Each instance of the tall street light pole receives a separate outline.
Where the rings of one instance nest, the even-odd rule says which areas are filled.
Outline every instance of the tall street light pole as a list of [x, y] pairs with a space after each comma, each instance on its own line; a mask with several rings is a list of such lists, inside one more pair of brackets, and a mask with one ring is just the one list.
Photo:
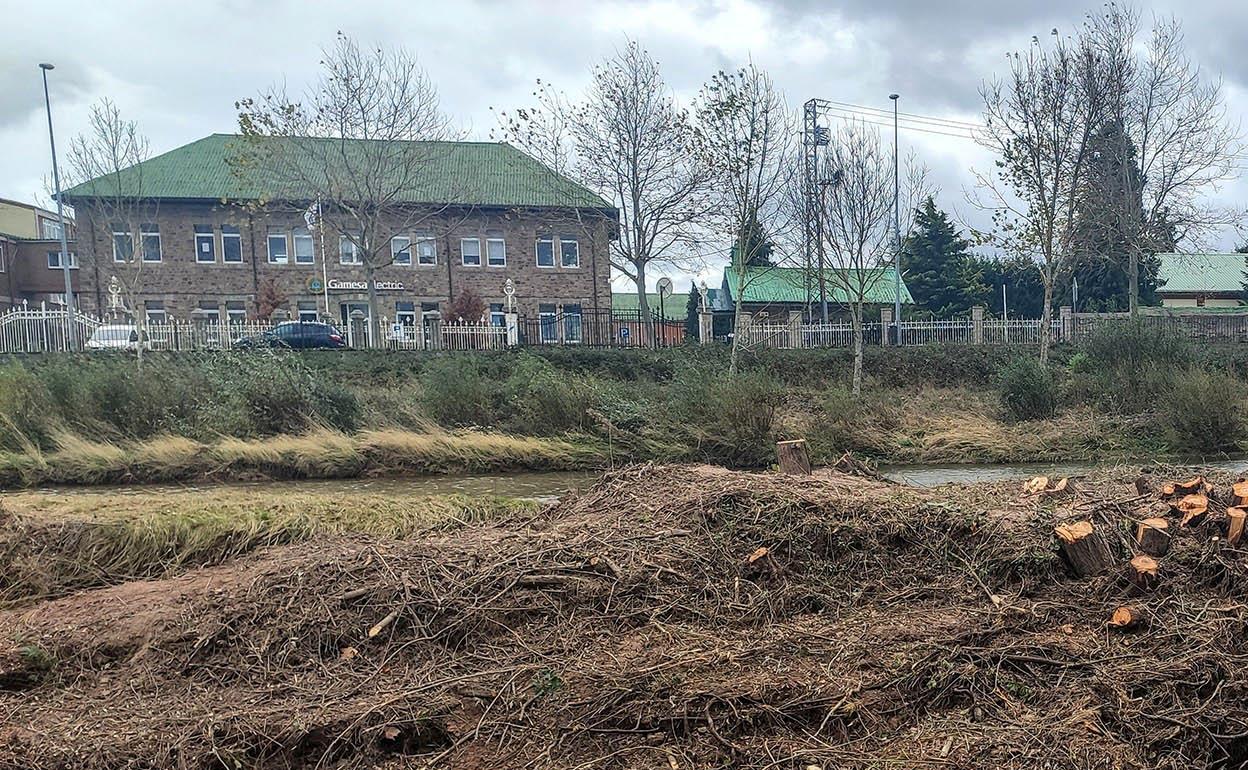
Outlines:
[[896, 344], [901, 346], [901, 300], [900, 257], [901, 249], [899, 203], [899, 165], [898, 142], [899, 137], [898, 126], [898, 106], [899, 94], [894, 93], [889, 95], [894, 105], [894, 291], [895, 295], [894, 308], [894, 320], [896, 331]]
[[61, 249], [60, 258], [64, 281], [65, 295], [65, 304], [67, 311], [68, 333], [76, 337], [75, 311], [67, 241], [67, 229], [63, 209], [62, 191], [59, 179], [59, 169], [55, 144], [47, 76], [47, 72], [55, 68], [52, 63], [40, 63], [45, 97], [54, 181], [56, 192], [57, 212], [59, 224]]

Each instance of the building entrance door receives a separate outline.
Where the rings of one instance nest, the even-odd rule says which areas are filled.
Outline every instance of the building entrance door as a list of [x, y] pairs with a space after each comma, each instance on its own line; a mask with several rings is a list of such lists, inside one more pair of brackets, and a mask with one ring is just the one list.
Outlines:
[[352, 347], [371, 347], [373, 327], [367, 302], [348, 302], [340, 302], [340, 315], [344, 329], [347, 333], [348, 345]]

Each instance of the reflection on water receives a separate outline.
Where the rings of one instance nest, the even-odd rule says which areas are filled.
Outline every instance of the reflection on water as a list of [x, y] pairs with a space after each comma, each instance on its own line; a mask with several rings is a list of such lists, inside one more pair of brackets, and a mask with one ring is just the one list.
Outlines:
[[[951, 483], [974, 483], [1025, 479], [1041, 475], [1052, 477], [1073, 476], [1088, 473], [1103, 463], [1029, 463], [1025, 464], [956, 465], [906, 465], [880, 466], [880, 472], [888, 478], [908, 485], [925, 487]], [[1241, 459], [1209, 461], [1191, 460], [1189, 464], [1207, 469], [1237, 473], [1248, 471], [1248, 459]], [[1121, 463], [1127, 466], [1138, 465], [1143, 468], [1148, 465], [1147, 460], [1134, 463]]]
[[164, 491], [185, 491], [226, 489], [263, 491], [274, 490], [292, 493], [399, 495], [427, 494], [431, 495], [460, 494], [475, 496], [494, 496], [550, 502], [568, 492], [586, 487], [596, 478], [596, 474], [581, 472], [518, 472], [509, 474], [454, 475], [399, 478], [366, 478], [207, 483], [172, 485], [165, 484], [149, 485], [65, 487], [45, 488], [39, 491], [53, 491], [63, 494], [108, 492], [112, 494], [149, 494]]

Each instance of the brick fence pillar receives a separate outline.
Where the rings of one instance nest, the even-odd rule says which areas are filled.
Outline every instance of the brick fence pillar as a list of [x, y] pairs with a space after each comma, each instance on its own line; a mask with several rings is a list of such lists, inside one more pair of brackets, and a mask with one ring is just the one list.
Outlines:
[[984, 344], [984, 308], [981, 306], [976, 306], [971, 309], [971, 343], [974, 345], [980, 345]]
[[886, 346], [890, 344], [889, 337], [893, 320], [893, 311], [891, 307], [882, 307], [880, 315], [881, 329], [881, 345]]

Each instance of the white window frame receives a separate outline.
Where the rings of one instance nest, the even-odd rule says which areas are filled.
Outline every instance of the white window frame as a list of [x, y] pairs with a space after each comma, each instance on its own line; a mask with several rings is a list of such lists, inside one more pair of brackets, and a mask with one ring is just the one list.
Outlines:
[[[582, 343], [584, 334], [583, 323], [583, 308], [581, 304], [577, 303], [571, 303], [560, 306], [560, 315], [562, 318], [562, 341], [568, 343]], [[569, 322], [574, 315], [576, 319], [576, 334], [574, 338], [570, 333]], [[568, 308], [575, 308], [573, 311]]]
[[[148, 323], [163, 323], [167, 321], [167, 310], [164, 306], [163, 300], [144, 300], [144, 317]], [[156, 302], [160, 303], [160, 308], [155, 308], [150, 307], [151, 302]]]
[[[489, 267], [506, 267], [507, 263], [505, 238], [499, 237], [488, 237], [485, 239], [486, 247], [486, 255], [485, 264]], [[498, 244], [501, 249], [501, 262], [495, 263], [493, 260], [493, 255], [491, 251], [491, 245]]]
[[[345, 265], [362, 265], [362, 260], [357, 246], [355, 242], [345, 236], [340, 236], [339, 248], [340, 264]], [[351, 256], [350, 260], [346, 259], [348, 247]]]
[[[220, 302], [211, 300], [202, 300], [197, 302], [195, 310], [192, 314], [192, 320], [207, 320], [204, 313], [211, 313], [215, 314], [215, 318], [211, 318], [211, 322], [219, 323], [222, 317], [223, 310]], [[215, 303], [213, 307], [206, 307], [206, 304], [211, 302]]]
[[[392, 264], [399, 266], [412, 266], [412, 240], [410, 236], [404, 235], [395, 235], [390, 239], [391, 257]], [[397, 242], [401, 240], [404, 244], [403, 248], [396, 250]]]
[[[233, 225], [223, 225], [221, 228], [221, 260], [223, 264], [242, 264], [244, 261], [242, 245], [242, 238], [241, 229]], [[225, 245], [229, 239], [233, 239], [237, 242], [239, 259], [234, 260], [228, 258], [228, 250]], [[225, 227], [234, 227], [238, 232], [226, 232]]]
[[[195, 262], [198, 264], [215, 264], [217, 260], [216, 250], [217, 246], [215, 233], [215, 229], [210, 225], [199, 225], [193, 226], [193, 235], [195, 255]], [[203, 252], [201, 248], [201, 243], [206, 239], [210, 246], [209, 253], [212, 259], [202, 259]], [[208, 232], [202, 232], [194, 229], [196, 227], [208, 227]]]
[[505, 303], [490, 303], [487, 305], [489, 322], [491, 326], [501, 327], [506, 325], [506, 320]]
[[[558, 306], [554, 303], [539, 303], [538, 308], [539, 330], [539, 341], [542, 343], [548, 343], [557, 342], [559, 338], [558, 317]], [[549, 328], [550, 336], [546, 333]], [[544, 310], [544, 308], [550, 308], [550, 310]]]
[[[461, 265], [465, 267], [481, 267], [483, 263], [482, 260], [482, 248], [481, 239], [476, 237], [460, 239], [461, 253]], [[476, 263], [469, 263], [467, 260], [467, 255], [464, 249], [465, 244], [470, 242], [476, 243]]]
[[[143, 247], [143, 253], [142, 260], [147, 263], [158, 263], [163, 261], [163, 247], [161, 237], [160, 229], [158, 224], [146, 223], [155, 229], [148, 230], [144, 229], [144, 225], [140, 224], [140, 242]], [[153, 236], [156, 240], [156, 254], [155, 258], [151, 258], [146, 247], [146, 239]]]
[[[61, 250], [58, 249], [48, 252], [48, 268], [52, 270], [61, 270], [60, 257]], [[76, 252], [68, 250], [67, 254], [69, 265], [69, 269], [74, 270], [79, 268]], [[55, 255], [57, 264], [52, 264]], [[0, 272], [4, 272], [1, 267]]]
[[[296, 319], [300, 322], [315, 322], [319, 320], [319, 304], [315, 301], [309, 301], [305, 300], [296, 302]], [[310, 313], [310, 317], [305, 317], [305, 313]], [[303, 307], [310, 304], [311, 308]]]
[[[579, 239], [573, 238], [566, 239], [561, 235], [558, 240], [559, 241], [558, 258], [558, 266], [562, 269], [580, 269], [579, 250]], [[565, 263], [564, 254], [564, 243], [572, 244], [575, 248], [575, 263], [570, 265]]]
[[7, 272], [7, 252], [5, 244], [0, 243], [0, 273], [4, 273]]
[[[247, 304], [245, 300], [227, 300], [221, 303], [221, 308], [218, 313], [223, 312], [227, 323], [244, 323], [247, 319]], [[230, 308], [231, 304], [241, 305], [241, 310]]]
[[[293, 264], [304, 265], [311, 265], [315, 264], [315, 243], [311, 231], [305, 228], [296, 228], [292, 230]], [[306, 260], [301, 258], [299, 245], [303, 241], [308, 248]]]
[[[416, 326], [420, 312], [418, 308], [418, 304], [414, 301], [408, 301], [400, 300], [395, 302], [395, 322], [407, 326]], [[403, 303], [411, 306], [411, 310], [400, 310], [399, 307]]]
[[[431, 235], [418, 235], [415, 240], [415, 251], [416, 255], [415, 264], [422, 267], [433, 266], [437, 266], [438, 262], [437, 255], [437, 243], [436, 238]], [[431, 261], [425, 261], [422, 247], [425, 243], [430, 245], [430, 251]]]
[[[290, 263], [290, 239], [287, 231], [279, 229], [271, 229], [267, 232], [266, 243], [266, 248], [267, 260], [269, 264], [278, 264], [285, 265]], [[275, 258], [273, 247], [276, 238], [282, 245], [282, 253], [279, 258]]]
[[[133, 260], [134, 254], [134, 236], [133, 232], [113, 229], [112, 234], [112, 238], [113, 258], [115, 263], [125, 263]], [[119, 236], [125, 238], [129, 246], [129, 253], [128, 257], [120, 257], [117, 247], [117, 240]]]
[[[553, 236], [539, 236], [535, 241], [535, 263], [538, 268], [545, 269], [555, 269], [558, 264], [558, 256], [557, 239]], [[549, 243], [551, 250], [551, 263], [547, 265], [542, 264], [541, 259], [540, 250], [543, 243]]]

